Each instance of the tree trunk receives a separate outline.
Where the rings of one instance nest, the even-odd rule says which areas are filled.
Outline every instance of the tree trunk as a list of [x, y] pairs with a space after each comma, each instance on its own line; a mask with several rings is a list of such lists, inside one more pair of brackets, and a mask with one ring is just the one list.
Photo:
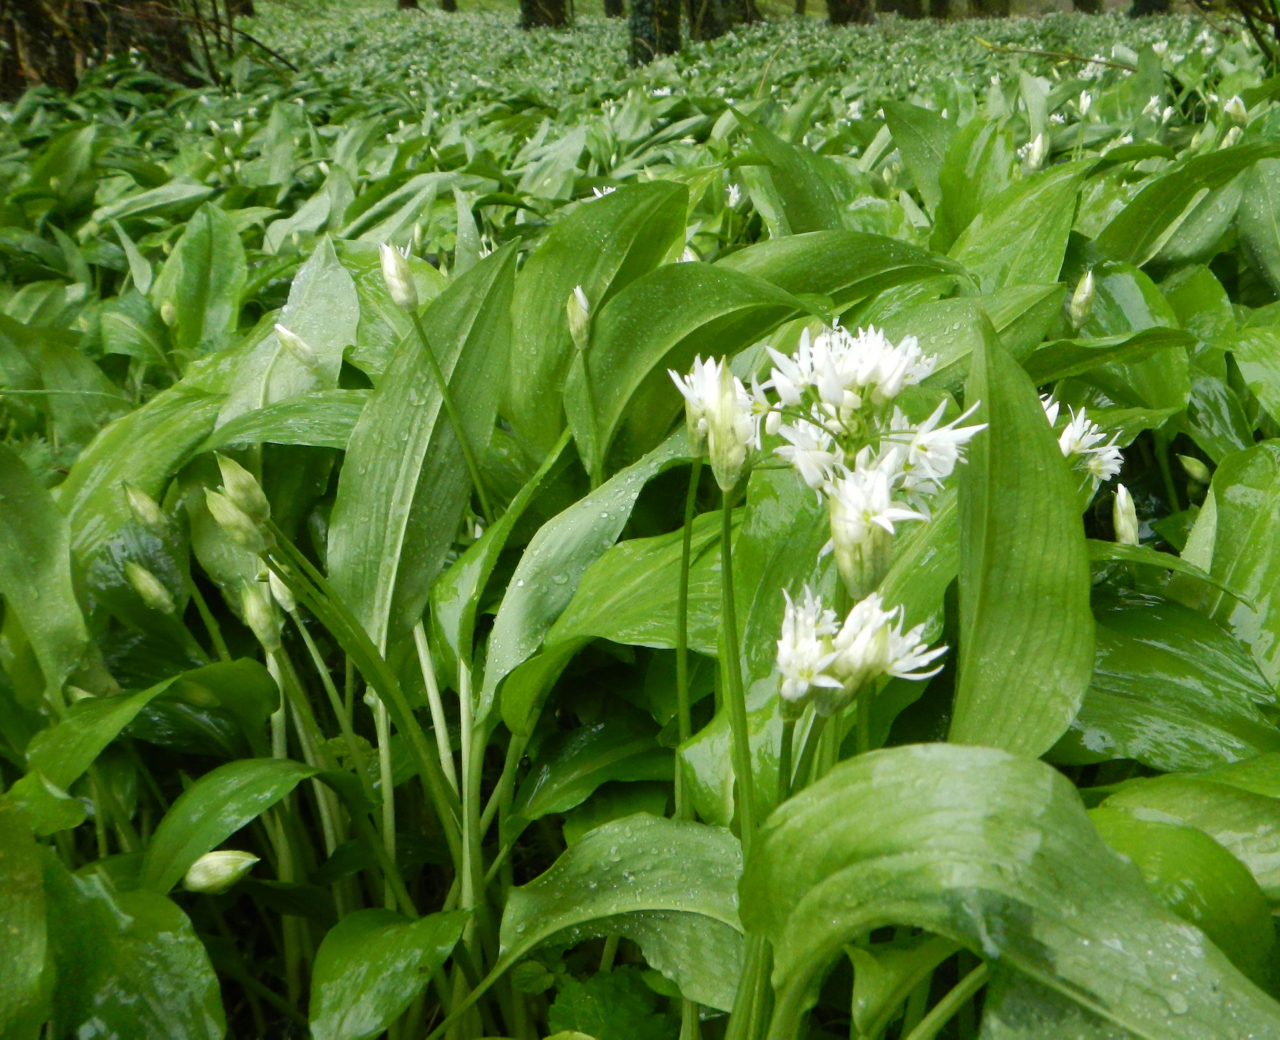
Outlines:
[[971, 0], [971, 9], [973, 16], [983, 18], [1008, 17], [1010, 13], [1010, 0]]
[[255, 17], [256, 13], [254, 0], [226, 0], [230, 14], [234, 17]]
[[686, 9], [690, 38], [696, 40], [706, 40], [720, 37], [725, 33], [727, 26], [726, 12], [721, 0], [686, 0]]
[[1101, 0], [1073, 0], [1073, 8], [1076, 12], [1090, 14], [1099, 14], [1102, 10], [1102, 4]]
[[120, 54], [137, 47], [154, 71], [184, 83], [193, 83], [184, 67], [193, 61], [185, 30], [187, 21], [170, 0], [117, 0], [109, 5], [83, 0], [0, 0], [0, 99], [14, 99], [29, 87], [43, 85], [73, 91], [90, 65], [109, 54]]
[[729, 17], [733, 24], [752, 24], [762, 21], [762, 16], [754, 0], [728, 0]]
[[805, 18], [807, 5], [806, 0], [795, 0], [794, 12], [797, 18]]
[[681, 0], [653, 0], [654, 14], [656, 29], [657, 49], [659, 54], [673, 54], [681, 51]]
[[934, 19], [947, 20], [950, 16], [950, 0], [929, 0], [929, 16]]
[[1148, 15], [1165, 15], [1170, 13], [1170, 0], [1134, 0], [1129, 12], [1130, 17], [1140, 17]]
[[828, 0], [828, 8], [829, 20], [832, 25], [867, 24], [873, 24], [874, 18], [870, 0]]
[[456, 0], [440, 0], [439, 6], [442, 11], [449, 13], [456, 13], [458, 9]]
[[606, 17], [613, 18], [620, 18], [625, 16], [626, 12], [623, 0], [604, 0], [604, 12]]
[[630, 0], [630, 62], [633, 67], [646, 64], [658, 54], [656, 8], [657, 0]]
[[917, 20], [925, 17], [924, 9], [921, 0], [879, 0], [878, 10], [884, 13], [893, 12], [898, 14], [907, 19]]
[[418, 10], [420, 9], [418, 0], [398, 0], [398, 9], [403, 10]]
[[565, 26], [569, 23], [567, 0], [520, 0], [520, 8], [521, 14], [520, 27], [524, 29], [541, 28], [556, 28]]

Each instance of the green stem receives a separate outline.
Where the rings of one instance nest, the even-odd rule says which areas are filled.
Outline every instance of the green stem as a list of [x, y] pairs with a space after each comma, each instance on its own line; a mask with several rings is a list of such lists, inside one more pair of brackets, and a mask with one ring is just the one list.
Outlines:
[[793, 786], [793, 792], [804, 788], [808, 784], [816, 753], [819, 744], [827, 722], [827, 717], [815, 713], [803, 745], [802, 751], [793, 774], [795, 779]]
[[207, 630], [216, 653], [220, 661], [228, 662], [232, 659], [222, 635], [219, 626], [202, 594], [193, 579], [190, 583], [191, 594], [203, 623]]
[[726, 701], [730, 719], [738, 815], [744, 859], [749, 860], [754, 842], [756, 822], [754, 783], [748, 731], [748, 724], [739, 653], [732, 569], [732, 504], [730, 492], [723, 492], [721, 544], [722, 618], [722, 645], [720, 654], [726, 677]]
[[[380, 697], [376, 700], [374, 711], [376, 736], [378, 747], [382, 813], [382, 836], [385, 850], [389, 859], [394, 862], [396, 855], [394, 781], [390, 742], [390, 722], [385, 704]], [[384, 891], [384, 898], [389, 909], [394, 909], [394, 895], [388, 882]]]
[[1168, 438], [1162, 432], [1156, 431], [1154, 435], [1157, 447], [1157, 459], [1171, 510], [1175, 512], [1179, 511], [1181, 507], [1168, 456], [1170, 443]]
[[860, 755], [871, 751], [870, 740], [872, 689], [871, 683], [865, 683], [857, 694], [856, 703], [856, 751]]
[[493, 515], [482, 479], [478, 463], [471, 444], [467, 437], [450, 390], [428, 338], [426, 331], [417, 312], [413, 309], [410, 313], [442, 398], [443, 404], [463, 454], [487, 524], [493, 523]]
[[[702, 466], [702, 457], [694, 459], [691, 470], [685, 506], [680, 579], [678, 590], [676, 625], [677, 716], [679, 740], [682, 744], [691, 738], [691, 710], [689, 696], [688, 639], [688, 594], [693, 520], [696, 503], [696, 497]], [[688, 802], [681, 771], [678, 764], [675, 773], [676, 818], [684, 820], [692, 819], [692, 807]]]
[[420, 621], [414, 626], [413, 634], [436, 737], [437, 748], [443, 773], [453, 789], [458, 791], [458, 783], [453, 755], [450, 744], [446, 718], [424, 625]]
[[594, 388], [586, 353], [579, 351], [582, 363], [583, 378], [592, 438], [591, 452], [593, 457], [589, 470], [590, 487], [594, 492], [602, 482], [603, 461], [599, 444], [597, 442], [599, 431], [597, 426]]
[[778, 786], [777, 805], [781, 805], [790, 797], [791, 791], [792, 757], [796, 719], [784, 719], [778, 765]]
[[904, 1040], [934, 1040], [966, 1001], [973, 997], [988, 980], [989, 971], [985, 963], [980, 965], [964, 977], [925, 1017], [910, 1033]]
[[606, 938], [599, 968], [600, 972], [611, 972], [615, 960], [620, 938], [616, 933]]

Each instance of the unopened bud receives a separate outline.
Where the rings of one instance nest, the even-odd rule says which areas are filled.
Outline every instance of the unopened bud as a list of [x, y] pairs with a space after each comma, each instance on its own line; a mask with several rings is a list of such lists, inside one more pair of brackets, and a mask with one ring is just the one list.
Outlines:
[[686, 246], [677, 262], [683, 263], [694, 262], [699, 262], [701, 258], [691, 246]]
[[297, 609], [296, 599], [288, 587], [274, 571], [269, 571], [267, 581], [273, 597], [283, 610], [292, 615]]
[[1220, 149], [1226, 149], [1235, 146], [1239, 141], [1243, 135], [1243, 131], [1241, 127], [1237, 125], [1230, 128], [1224, 136], [1220, 145]]
[[419, 305], [418, 294], [407, 262], [397, 248], [387, 243], [380, 245], [381, 264], [383, 279], [395, 305], [406, 311], [416, 311]]
[[282, 621], [260, 583], [246, 579], [241, 583], [242, 610], [245, 622], [266, 651], [273, 654], [279, 652], [281, 648], [280, 636]]
[[585, 350], [589, 347], [590, 325], [590, 304], [583, 289], [580, 284], [573, 291], [567, 300], [566, 307], [569, 329], [575, 346], [580, 350]]
[[169, 592], [154, 574], [146, 568], [135, 562], [129, 561], [124, 564], [126, 578], [148, 607], [166, 614], [173, 614], [176, 610], [175, 602]]
[[1090, 269], [1079, 282], [1070, 302], [1069, 310], [1071, 323], [1075, 329], [1081, 328], [1091, 315], [1095, 293], [1094, 276]]
[[277, 336], [280, 343], [290, 355], [307, 369], [314, 372], [319, 369], [319, 359], [314, 349], [299, 336], [292, 332], [282, 325], [277, 323], [274, 327]]
[[153, 498], [145, 492], [127, 483], [125, 489], [128, 506], [136, 521], [154, 534], [161, 535], [168, 529], [168, 519]]
[[1235, 95], [1228, 100], [1224, 106], [1224, 113], [1235, 122], [1241, 125], [1247, 124], [1248, 120], [1248, 109], [1239, 95]]
[[234, 460], [220, 454], [216, 454], [223, 481], [224, 491], [232, 503], [256, 523], [263, 523], [270, 518], [270, 506], [256, 478], [247, 470]]
[[160, 307], [160, 316], [165, 325], [171, 327], [175, 324], [177, 316], [177, 311], [176, 304], [171, 300], [164, 300]]
[[1208, 485], [1211, 481], [1211, 473], [1203, 461], [1197, 458], [1183, 455], [1177, 455], [1178, 460], [1189, 478], [1203, 485]]
[[233, 541], [250, 552], [260, 554], [266, 550], [266, 541], [257, 525], [225, 495], [207, 488], [205, 494], [206, 505], [212, 517]]
[[230, 850], [208, 852], [195, 861], [185, 874], [183, 884], [188, 891], [214, 895], [224, 893], [249, 873], [259, 858], [247, 852]]
[[1025, 161], [1025, 170], [1029, 173], [1038, 170], [1042, 165], [1047, 153], [1048, 148], [1047, 139], [1041, 131], [1031, 143]]
[[1118, 484], [1113, 505], [1113, 521], [1116, 543], [1130, 545], [1139, 545], [1139, 530], [1135, 506], [1131, 495], [1123, 484]]

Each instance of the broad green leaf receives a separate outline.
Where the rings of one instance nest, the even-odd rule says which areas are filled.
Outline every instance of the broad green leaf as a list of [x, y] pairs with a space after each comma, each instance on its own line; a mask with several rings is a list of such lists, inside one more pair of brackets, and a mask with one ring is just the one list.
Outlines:
[[82, 664], [91, 648], [90, 637], [73, 587], [67, 523], [47, 491], [10, 447], [0, 444], [0, 593], [4, 596], [6, 610], [21, 627], [34, 652], [48, 691], [60, 691], [64, 681]]
[[0, 923], [0, 951], [6, 968], [0, 979], [0, 1034], [12, 1040], [34, 1040], [39, 1036], [48, 1008], [49, 974], [45, 971], [48, 940], [40, 850], [28, 824], [12, 800], [0, 798]]
[[259, 444], [263, 442], [344, 449], [370, 395], [370, 391], [331, 389], [299, 394], [241, 414], [216, 429], [200, 448], [204, 451]]
[[[99, 225], [115, 220], [123, 221], [132, 218], [163, 216], [173, 219], [181, 219], [182, 215], [192, 212], [202, 202], [216, 192], [216, 188], [200, 184], [175, 181], [126, 197], [98, 209], [93, 213], [92, 224]], [[92, 225], [86, 225], [85, 231], [93, 230]]]
[[959, 944], [940, 936], [930, 936], [876, 944], [870, 947], [851, 945], [845, 948], [854, 966], [853, 1018], [861, 1035], [871, 1037], [880, 1036], [900, 1010], [913, 989], [928, 978], [943, 961], [957, 951]]
[[957, 495], [949, 489], [932, 509], [932, 519], [927, 523], [907, 528], [898, 538], [891, 567], [881, 585], [880, 591], [887, 605], [902, 607], [904, 628], [930, 621], [941, 610], [946, 590], [959, 571], [961, 545]]
[[925, 204], [931, 212], [936, 212], [941, 199], [940, 174], [949, 144], [956, 131], [954, 124], [937, 113], [926, 108], [895, 101], [886, 101], [883, 106], [887, 125]]
[[83, 803], [46, 779], [37, 771], [31, 771], [14, 783], [9, 789], [9, 795], [24, 815], [30, 828], [38, 837], [47, 837], [78, 826], [85, 821], [87, 814]]
[[[1144, 545], [1133, 545], [1089, 539], [1088, 544], [1090, 562], [1124, 562], [1156, 567], [1192, 577], [1215, 586], [1232, 595], [1238, 595], [1238, 591], [1224, 585], [1210, 574], [1189, 561]], [[1124, 443], [1123, 436], [1118, 443]], [[1090, 412], [1090, 418], [1096, 413]], [[1105, 423], [1100, 423], [1105, 430]]]
[[1266, 280], [1274, 292], [1280, 291], [1280, 159], [1268, 158], [1257, 162], [1244, 178], [1245, 183], [1237, 218], [1237, 224], [1245, 254], [1251, 264]]
[[571, 845], [599, 826], [639, 813], [660, 816], [667, 816], [671, 800], [672, 790], [670, 782], [654, 781], [622, 782], [605, 783], [580, 805], [565, 814], [562, 829], [566, 844]]
[[1280, 748], [1280, 731], [1265, 718], [1258, 705], [1275, 705], [1274, 694], [1244, 647], [1202, 614], [1172, 602], [1148, 598], [1109, 602], [1094, 612], [1098, 623], [1093, 676], [1082, 706], [1063, 742], [1055, 750], [1055, 758], [1071, 760], [1073, 747], [1086, 760], [1133, 758], [1153, 768], [1169, 772], [1208, 768]]
[[1090, 575], [1083, 528], [1076, 503], [1073, 481], [1045, 417], [1033, 383], [998, 344], [990, 327], [980, 351], [974, 358], [965, 399], [981, 403], [975, 418], [990, 425], [970, 443], [968, 464], [961, 469], [959, 489], [960, 547], [960, 643], [959, 676], [949, 739], [958, 743], [990, 745], [1034, 756], [1044, 752], [1061, 736], [1078, 710], [1088, 685], [1093, 653], [1093, 619], [1089, 612]]
[[291, 760], [290, 759], [243, 759], [223, 765], [202, 776], [176, 800], [158, 826], [147, 849], [140, 877], [140, 886], [165, 894], [177, 883], [196, 860], [286, 796], [303, 780], [316, 774], [316, 769]]
[[786, 1038], [813, 1001], [825, 969], [854, 938], [889, 924], [919, 927], [957, 941], [1002, 970], [1021, 974], [1086, 1010], [1147, 1040], [1214, 1037], [1228, 1020], [1236, 1037], [1273, 1033], [1280, 1022], [1280, 1008], [1237, 971], [1222, 953], [1156, 903], [1134, 866], [1124, 862], [1100, 840], [1070, 783], [1049, 765], [994, 749], [935, 744], [876, 751], [844, 763], [779, 809], [761, 829], [759, 851], [742, 880], [743, 921], [748, 931], [773, 941], [776, 1003], [770, 1037]]
[[131, 516], [122, 486], [125, 481], [159, 500], [170, 479], [211, 432], [222, 400], [218, 395], [176, 387], [158, 394], [150, 402], [111, 424], [82, 452], [65, 480], [57, 489], [56, 499], [69, 524], [73, 557], [86, 562]]
[[843, 225], [843, 215], [833, 184], [838, 175], [825, 167], [832, 161], [806, 148], [798, 147], [783, 140], [767, 128], [739, 113], [735, 112], [755, 151], [767, 162], [773, 186], [781, 205], [787, 234], [840, 229]]
[[1057, 280], [1075, 215], [1076, 198], [1090, 162], [1060, 164], [1017, 181], [990, 200], [961, 233], [948, 254], [976, 275], [983, 289], [990, 291], [1015, 284], [1046, 283]]
[[565, 306], [575, 287], [581, 285], [595, 314], [624, 286], [657, 266], [683, 231], [688, 192], [681, 185], [659, 181], [629, 186], [582, 205], [549, 229], [517, 278], [512, 304], [513, 323], [511, 359], [502, 410], [517, 434], [538, 457], [553, 445], [560, 428], [561, 392], [575, 350], [569, 335]]
[[1202, 830], [1230, 852], [1248, 868], [1269, 899], [1274, 902], [1280, 899], [1280, 799], [1225, 782], [1212, 771], [1198, 776], [1165, 776], [1131, 783], [1102, 803], [1105, 808], [1125, 811], [1143, 819], [1184, 824]]
[[1243, 330], [1237, 335], [1218, 344], [1230, 351], [1250, 391], [1257, 397], [1260, 404], [1271, 416], [1280, 415], [1280, 327], [1270, 326], [1259, 326]]
[[1280, 154], [1280, 145], [1271, 142], [1240, 145], [1192, 158], [1155, 178], [1105, 227], [1095, 241], [1102, 253], [1116, 260], [1142, 265], [1158, 252], [1196, 201], [1198, 193], [1221, 187], [1259, 160]]
[[1271, 952], [1276, 940], [1267, 900], [1246, 867], [1205, 833], [1192, 827], [1136, 818], [1133, 814], [1114, 809], [1102, 808], [1089, 811], [1090, 819], [1105, 841], [1137, 866], [1161, 906], [1199, 928], [1231, 959], [1232, 963], [1260, 986], [1268, 985]]
[[372, 1040], [396, 1020], [442, 966], [458, 941], [469, 915], [461, 911], [431, 915], [412, 922], [389, 910], [365, 909], [347, 915], [327, 932], [317, 952], [311, 979], [310, 1026], [314, 1040]]
[[219, 984], [204, 946], [185, 914], [169, 898], [151, 891], [116, 891], [105, 871], [95, 870], [70, 875], [52, 855], [45, 857], [45, 888], [49, 911], [49, 939], [57, 977], [52, 1003], [53, 1017], [52, 1035], [222, 1040], [226, 1029]]
[[[569, 604], [586, 570], [615, 543], [627, 522], [635, 502], [647, 481], [666, 469], [688, 459], [685, 432], [681, 429], [655, 450], [546, 523], [531, 540], [505, 591], [490, 638], [483, 686], [476, 715], [482, 719], [492, 710], [494, 695], [500, 682], [538, 650], [552, 625]], [[528, 708], [508, 710], [504, 693], [502, 712], [509, 725], [527, 716]], [[561, 669], [567, 661], [567, 657], [560, 660]]]
[[1195, 341], [1191, 334], [1172, 328], [1155, 327], [1132, 333], [1086, 339], [1057, 340], [1043, 344], [1026, 360], [1024, 367], [1035, 386], [1045, 386], [1063, 379], [1087, 374], [1108, 365], [1138, 363], [1153, 357], [1160, 351], [1191, 346]]
[[[472, 493], [471, 481], [422, 345], [414, 336], [404, 341], [353, 431], [338, 486], [328, 537], [328, 560], [333, 586], [382, 652], [397, 633], [407, 633], [419, 618]], [[452, 284], [428, 309], [422, 322], [458, 410], [465, 435], [481, 459], [493, 428], [497, 402], [496, 385], [506, 359], [510, 334], [509, 311], [516, 253], [509, 247], [490, 256]]]
[[152, 285], [151, 298], [158, 311], [165, 313], [167, 303], [175, 315], [171, 331], [175, 351], [185, 364], [203, 355], [219, 351], [229, 346], [238, 322], [240, 300], [247, 272], [244, 248], [230, 215], [216, 205], [206, 204], [193, 217]]
[[726, 1011], [731, 1005], [741, 968], [742, 946], [738, 916], [737, 882], [742, 870], [740, 844], [727, 830], [640, 814], [599, 827], [571, 846], [544, 874], [509, 894], [500, 932], [501, 956], [494, 974], [513, 964], [545, 940], [572, 941], [594, 935], [615, 934], [626, 936], [639, 944], [649, 964], [676, 983], [687, 998]]
[[760, 278], [790, 293], [805, 293], [826, 296], [838, 307], [898, 285], [910, 283], [945, 274], [964, 275], [963, 269], [953, 261], [902, 241], [859, 231], [838, 230], [815, 232], [759, 242], [732, 253], [717, 262], [716, 266]]
[[949, 142], [939, 176], [941, 202], [935, 213], [935, 226], [931, 243], [937, 251], [946, 252], [983, 208], [1009, 184], [1015, 156], [1011, 133], [1001, 122], [974, 118], [965, 123]]
[[109, 353], [128, 355], [157, 366], [165, 366], [167, 362], [167, 331], [158, 313], [144, 294], [136, 290], [112, 300], [103, 307], [100, 318], [104, 349]]
[[794, 297], [768, 282], [715, 265], [687, 263], [664, 266], [633, 282], [611, 299], [594, 321], [591, 349], [581, 355], [590, 375], [591, 399], [587, 395], [581, 362], [573, 366], [565, 386], [565, 410], [583, 459], [591, 459], [599, 470], [615, 437], [622, 433], [625, 450], [631, 459], [653, 448], [666, 432], [683, 401], [667, 371], [687, 372], [696, 355], [730, 356], [757, 340], [781, 322], [804, 308]]

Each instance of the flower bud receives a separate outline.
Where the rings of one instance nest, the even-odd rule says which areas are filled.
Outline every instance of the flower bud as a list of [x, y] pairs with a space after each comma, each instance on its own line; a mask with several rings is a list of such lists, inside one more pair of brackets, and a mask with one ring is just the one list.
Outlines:
[[1235, 95], [1228, 100], [1224, 106], [1224, 113], [1232, 120], [1238, 124], [1242, 125], [1246, 125], [1248, 121], [1248, 109], [1239, 95]]
[[1239, 126], [1232, 126], [1224, 136], [1220, 145], [1220, 149], [1226, 149], [1235, 146], [1239, 141], [1243, 135], [1243, 129]]
[[1178, 460], [1189, 478], [1203, 485], [1208, 485], [1212, 479], [1210, 471], [1203, 461], [1194, 457], [1177, 455]]
[[590, 346], [590, 304], [583, 289], [580, 284], [571, 293], [566, 303], [566, 309], [570, 334], [577, 349], [584, 351]]
[[183, 884], [188, 891], [213, 895], [224, 893], [249, 873], [259, 858], [247, 852], [230, 850], [208, 852], [195, 861], [185, 874]]
[[171, 327], [175, 324], [177, 316], [177, 311], [176, 304], [171, 300], [164, 300], [160, 307], [160, 317], [165, 325]]
[[701, 259], [695, 250], [687, 244], [685, 248], [677, 262], [682, 263], [697, 262]]
[[295, 614], [297, 607], [296, 599], [288, 587], [274, 571], [269, 571], [267, 579], [268, 585], [274, 599], [286, 613]]
[[1042, 165], [1047, 153], [1048, 146], [1045, 135], [1041, 131], [1031, 143], [1025, 159], [1025, 171], [1029, 173], [1038, 170]]
[[206, 505], [212, 517], [233, 541], [250, 552], [260, 554], [266, 550], [266, 541], [257, 525], [225, 495], [207, 488], [205, 494]]
[[125, 488], [127, 504], [136, 521], [153, 534], [161, 535], [168, 530], [168, 519], [153, 498], [142, 490], [126, 483]]
[[216, 454], [223, 481], [223, 488], [227, 498], [255, 523], [262, 524], [270, 518], [270, 506], [256, 478], [247, 470], [234, 460], [220, 454]]
[[169, 592], [153, 573], [138, 563], [128, 560], [124, 565], [126, 578], [148, 607], [166, 614], [173, 614], [176, 610], [175, 602]]
[[282, 325], [277, 323], [274, 328], [280, 343], [290, 355], [307, 369], [313, 372], [319, 370], [319, 359], [314, 349], [299, 336], [292, 332]]
[[277, 653], [281, 648], [280, 636], [282, 621], [260, 583], [246, 579], [242, 583], [242, 610], [245, 622], [263, 647], [269, 653]]
[[417, 291], [407, 261], [394, 246], [384, 242], [380, 247], [382, 274], [387, 288], [395, 305], [406, 311], [416, 311], [419, 304]]
[[1070, 318], [1073, 328], [1077, 329], [1081, 328], [1091, 315], [1095, 292], [1093, 272], [1089, 270], [1080, 281], [1072, 296], [1069, 307]]
[[1113, 505], [1113, 520], [1116, 542], [1125, 545], [1139, 545], [1139, 531], [1136, 511], [1132, 497], [1123, 484], [1118, 484]]

